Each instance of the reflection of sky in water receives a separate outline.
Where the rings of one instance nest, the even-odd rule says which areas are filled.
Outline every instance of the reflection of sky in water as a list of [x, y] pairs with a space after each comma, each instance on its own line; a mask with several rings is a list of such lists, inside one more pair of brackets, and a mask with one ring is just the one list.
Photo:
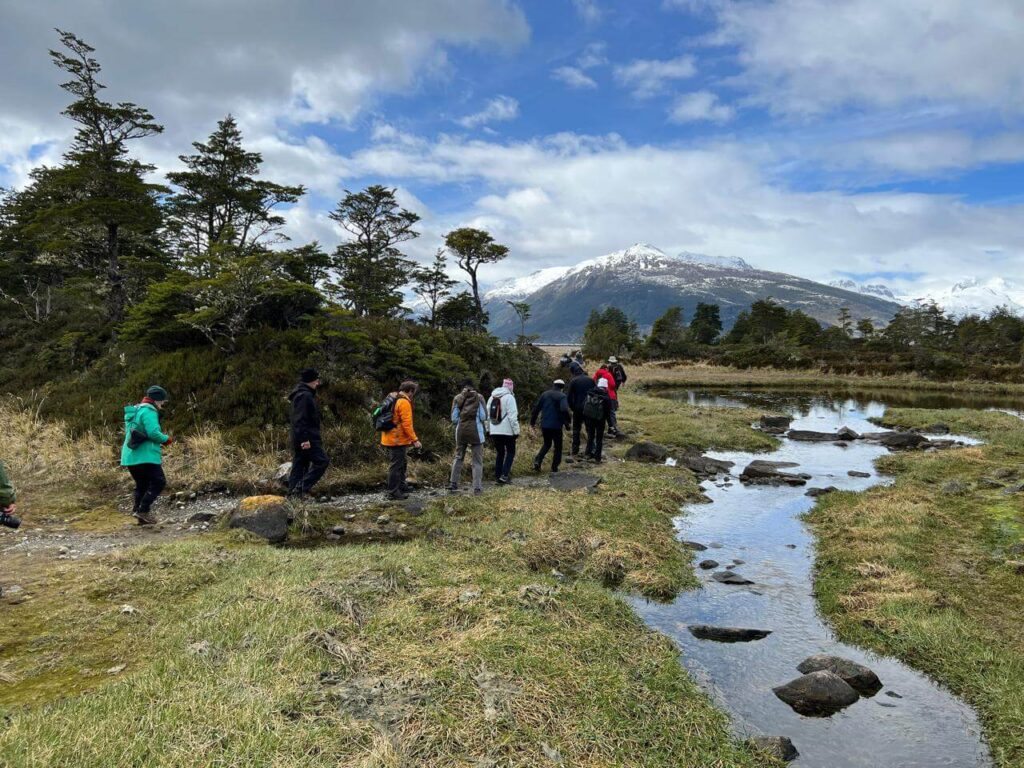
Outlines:
[[[739, 732], [790, 736], [802, 755], [796, 765], [841, 768], [887, 766], [897, 768], [973, 767], [990, 765], [973, 711], [922, 675], [900, 663], [838, 642], [818, 615], [812, 592], [813, 542], [799, 517], [815, 503], [801, 488], [740, 485], [738, 475], [750, 460], [758, 457], [799, 463], [792, 471], [812, 474], [808, 487], [833, 485], [843, 490], [862, 490], [886, 480], [875, 475], [872, 461], [887, 452], [881, 446], [854, 440], [845, 448], [829, 443], [807, 443], [785, 440], [779, 450], [767, 455], [727, 452], [710, 454], [736, 463], [729, 478], [703, 484], [713, 503], [689, 505], [677, 522], [680, 538], [719, 545], [697, 554], [697, 560], [712, 558], [723, 566], [742, 559], [735, 571], [757, 582], [751, 587], [728, 586], [710, 580], [710, 571], [698, 571], [703, 589], [683, 594], [669, 605], [632, 601], [648, 624], [672, 637], [683, 649], [683, 662], [697, 680], [732, 717]], [[886, 685], [881, 694], [862, 700], [831, 718], [802, 718], [774, 696], [771, 688], [799, 676], [795, 666], [809, 655], [824, 652], [844, 656], [871, 666]], [[845, 425], [861, 433], [880, 430], [868, 420], [882, 416], [886, 408], [880, 400], [785, 393], [688, 393], [685, 399], [696, 405], [747, 405], [794, 414], [793, 428], [831, 432]], [[750, 643], [724, 644], [694, 639], [686, 626], [699, 623], [773, 630], [767, 639]], [[871, 472], [870, 478], [851, 478], [847, 473], [849, 469]], [[902, 698], [889, 697], [884, 691], [897, 692]]]

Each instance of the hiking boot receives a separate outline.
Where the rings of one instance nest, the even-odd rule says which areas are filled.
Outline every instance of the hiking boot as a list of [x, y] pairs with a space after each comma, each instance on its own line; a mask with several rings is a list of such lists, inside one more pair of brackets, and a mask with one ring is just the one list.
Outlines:
[[409, 498], [409, 494], [402, 492], [395, 492], [397, 493], [386, 494], [385, 499], [395, 501], [400, 501], [405, 500]]
[[472, 492], [474, 496], [479, 496], [483, 494], [483, 490], [481, 489], [476, 489]]
[[154, 525], [158, 522], [151, 512], [136, 511], [134, 514], [140, 526], [150, 525]]
[[538, 473], [540, 472], [542, 468], [540, 462], [535, 462], [533, 465], [533, 470]]
[[457, 486], [449, 486], [447, 490], [449, 494], [457, 494], [459, 491], [459, 487]]

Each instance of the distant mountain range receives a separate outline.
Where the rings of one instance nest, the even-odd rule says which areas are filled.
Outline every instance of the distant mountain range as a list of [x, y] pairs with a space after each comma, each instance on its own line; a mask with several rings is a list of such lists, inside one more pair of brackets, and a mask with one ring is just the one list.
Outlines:
[[944, 290], [926, 294], [908, 295], [896, 295], [886, 286], [879, 284], [859, 284], [851, 280], [833, 281], [830, 285], [862, 294], [887, 298], [907, 306], [918, 305], [933, 301], [951, 315], [958, 318], [973, 314], [985, 316], [998, 307], [1004, 307], [1016, 314], [1024, 314], [1024, 284], [1000, 277], [995, 277], [985, 281], [975, 278], [963, 280]]
[[878, 324], [885, 324], [901, 306], [892, 296], [841, 286], [827, 285], [787, 274], [756, 269], [743, 260], [688, 253], [670, 255], [649, 244], [636, 244], [627, 249], [565, 267], [552, 267], [498, 284], [483, 297], [491, 318], [490, 329], [499, 337], [512, 338], [519, 333], [520, 324], [508, 301], [525, 301], [532, 308], [526, 331], [549, 343], [572, 343], [580, 340], [590, 311], [616, 305], [646, 331], [671, 306], [682, 306], [688, 320], [699, 302], [719, 304], [724, 325], [729, 328], [739, 314], [757, 300], [770, 297], [791, 309], [800, 309], [824, 323], [835, 323], [841, 308], [847, 307], [854, 319], [869, 318]]

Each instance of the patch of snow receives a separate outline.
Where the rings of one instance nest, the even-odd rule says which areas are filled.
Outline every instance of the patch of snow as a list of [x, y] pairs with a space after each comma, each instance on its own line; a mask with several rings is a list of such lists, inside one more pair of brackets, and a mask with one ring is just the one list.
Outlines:
[[888, 287], [883, 284], [861, 284], [849, 279], [831, 280], [830, 286], [857, 293], [900, 303], [908, 303], [907, 301], [896, 296]]
[[682, 252], [676, 257], [682, 260], [691, 263], [716, 267], [725, 269], [729, 269], [749, 271], [754, 269], [751, 265], [741, 258], [735, 257], [712, 256], [688, 252]]
[[484, 294], [484, 300], [501, 299], [512, 300], [527, 296], [574, 271], [577, 267], [571, 266], [548, 267], [537, 271], [526, 276], [502, 281]]
[[958, 318], [973, 314], [986, 315], [1000, 307], [1004, 307], [1016, 314], [1024, 314], [1024, 285], [1001, 277], [993, 277], [986, 281], [976, 278], [970, 278], [959, 282], [944, 290], [913, 298], [913, 303], [924, 304], [933, 301], [954, 317]]

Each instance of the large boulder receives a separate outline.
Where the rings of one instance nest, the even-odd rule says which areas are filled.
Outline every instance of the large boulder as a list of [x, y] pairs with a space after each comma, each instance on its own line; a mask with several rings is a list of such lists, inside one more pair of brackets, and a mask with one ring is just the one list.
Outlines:
[[758, 422], [758, 426], [761, 430], [770, 434], [781, 434], [788, 430], [793, 418], [789, 416], [780, 416], [762, 415]]
[[859, 698], [857, 691], [838, 675], [828, 671], [814, 671], [773, 689], [776, 696], [790, 706], [798, 713], [806, 716], [827, 717], [856, 702]]
[[819, 442], [831, 442], [848, 439], [840, 433], [822, 432], [810, 430], [790, 430], [786, 435], [789, 439], [798, 441]]
[[804, 660], [797, 668], [801, 673], [809, 673], [817, 671], [827, 671], [839, 676], [861, 695], [866, 696], [872, 696], [882, 688], [882, 684], [878, 677], [870, 668], [851, 660], [840, 657], [824, 654], [816, 654]]
[[771, 630], [705, 625], [691, 625], [687, 628], [693, 636], [699, 639], [727, 643], [748, 642], [763, 639], [771, 634]]
[[928, 438], [921, 434], [908, 432], [884, 432], [877, 435], [877, 441], [891, 450], [912, 450], [923, 446], [930, 442]]
[[789, 468], [799, 466], [792, 462], [779, 462], [763, 460], [754, 460], [747, 465], [740, 474], [740, 481], [745, 484], [766, 485], [789, 485], [798, 486], [805, 485], [809, 476], [797, 475], [781, 472], [782, 468]]
[[678, 460], [679, 465], [685, 467], [701, 477], [709, 478], [719, 474], [727, 474], [734, 465], [731, 461], [720, 460], [701, 455], [685, 455]]
[[643, 441], [634, 444], [627, 451], [625, 455], [626, 460], [634, 461], [658, 463], [665, 461], [669, 454], [668, 449], [661, 445], [648, 441]]
[[755, 750], [782, 761], [789, 762], [799, 757], [799, 752], [788, 737], [774, 736], [760, 736], [748, 739], [747, 744]]
[[244, 497], [231, 513], [228, 522], [229, 528], [242, 528], [264, 538], [270, 543], [280, 543], [286, 540], [288, 534], [289, 518], [289, 510], [287, 501], [284, 497], [273, 495]]

